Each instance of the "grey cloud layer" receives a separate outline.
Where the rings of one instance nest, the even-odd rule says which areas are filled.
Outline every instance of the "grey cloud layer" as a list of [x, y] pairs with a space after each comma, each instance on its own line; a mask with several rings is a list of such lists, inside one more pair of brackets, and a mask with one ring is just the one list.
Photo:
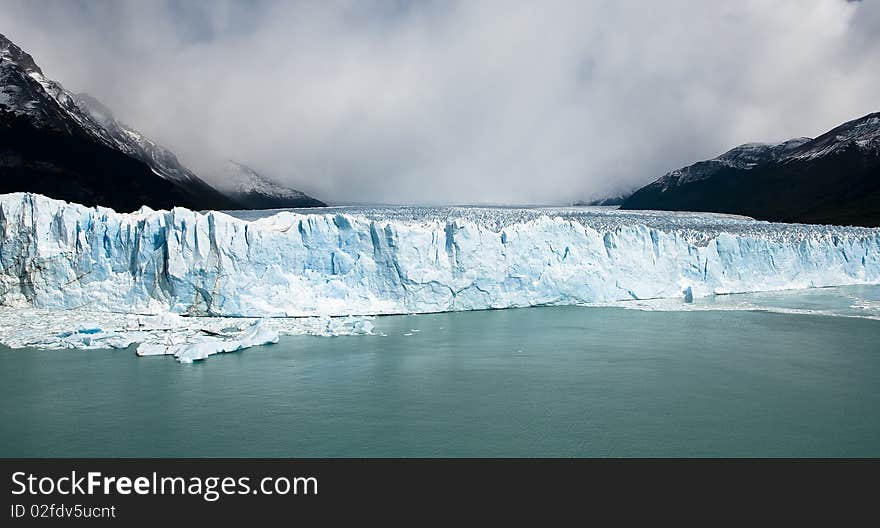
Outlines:
[[811, 0], [685, 2], [600, 1], [324, 2], [255, 1], [167, 2], [6, 0], [0, 13], [0, 31], [30, 51], [47, 74], [74, 90], [88, 91], [108, 104], [120, 118], [169, 146], [207, 179], [216, 160], [234, 158], [320, 197], [335, 201], [564, 203], [642, 185], [674, 167], [715, 155], [735, 144], [817, 134], [847, 119], [878, 110], [876, 86], [880, 86], [880, 13], [876, 3]]

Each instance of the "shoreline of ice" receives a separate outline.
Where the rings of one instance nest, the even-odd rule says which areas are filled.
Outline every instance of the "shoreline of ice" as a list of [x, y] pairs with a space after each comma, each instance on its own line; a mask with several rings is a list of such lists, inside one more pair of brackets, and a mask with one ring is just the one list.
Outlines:
[[[166, 355], [174, 357], [178, 362], [189, 363], [205, 359], [214, 354], [237, 351], [277, 343], [282, 336], [305, 335], [326, 337], [347, 336], [384, 336], [373, 323], [380, 325], [375, 317], [241, 318], [219, 317], [186, 317], [175, 314], [154, 315], [94, 312], [78, 309], [71, 310], [21, 309], [0, 306], [0, 344], [12, 348], [63, 349], [124, 349], [135, 346], [136, 356]], [[880, 321], [880, 286], [820, 288], [737, 294], [700, 298], [690, 302], [680, 299], [649, 299], [586, 304], [577, 307], [589, 309], [613, 308], [649, 312], [753, 311], [778, 314], [853, 318]], [[413, 336], [421, 330], [414, 328], [404, 336]]]
[[696, 312], [709, 311], [762, 312], [776, 314], [839, 317], [880, 321], [880, 285], [861, 285], [758, 292], [750, 292], [699, 298], [690, 302], [680, 299], [649, 299], [589, 304], [584, 307], [601, 308], [617, 308], [650, 312]]
[[201, 360], [218, 353], [230, 352], [278, 342], [280, 336], [293, 335], [335, 336], [360, 335], [372, 335], [373, 325], [371, 317], [247, 318], [207, 317], [183, 317], [177, 314], [148, 315], [90, 311], [81, 309], [65, 310], [52, 310], [33, 308], [20, 309], [0, 306], [0, 343], [11, 348], [31, 348], [61, 350], [73, 348], [84, 349], [125, 349], [137, 344], [136, 352], [137, 356], [170, 355], [183, 364]]

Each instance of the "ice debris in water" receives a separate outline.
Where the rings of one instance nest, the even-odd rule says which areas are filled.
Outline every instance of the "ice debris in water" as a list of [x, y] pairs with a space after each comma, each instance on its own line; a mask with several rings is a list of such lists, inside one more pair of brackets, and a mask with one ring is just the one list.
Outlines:
[[265, 328], [261, 321], [253, 322], [251, 327], [235, 338], [225, 338], [221, 336], [211, 336], [195, 342], [180, 344], [167, 344], [143, 343], [138, 346], [137, 351], [138, 356], [161, 355], [172, 355], [182, 363], [190, 363], [194, 361], [204, 359], [213, 354], [241, 350], [255, 346], [278, 343], [279, 337], [279, 332]]
[[[82, 309], [66, 310], [48, 310], [36, 308], [19, 309], [0, 306], [0, 342], [14, 348], [27, 347], [49, 349], [82, 348], [90, 349], [125, 348], [136, 345], [137, 355], [170, 355], [185, 363], [203, 359], [217, 353], [234, 351], [277, 342], [282, 335], [314, 335], [319, 336], [372, 335], [373, 325], [368, 317], [336, 317], [276, 318], [270, 319], [207, 317], [182, 317], [177, 314], [144, 315], [96, 312]], [[101, 321], [101, 327], [87, 326], [96, 321]]]

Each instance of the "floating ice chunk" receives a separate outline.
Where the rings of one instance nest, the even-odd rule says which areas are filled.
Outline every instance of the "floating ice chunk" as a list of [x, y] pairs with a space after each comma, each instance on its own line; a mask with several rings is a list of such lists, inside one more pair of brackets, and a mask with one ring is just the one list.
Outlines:
[[139, 356], [164, 355], [173, 355], [180, 363], [191, 363], [195, 361], [202, 360], [214, 354], [237, 351], [256, 346], [278, 343], [280, 337], [278, 332], [267, 328], [260, 322], [255, 322], [238, 337], [227, 339], [213, 335], [206, 335], [192, 339], [185, 343], [181, 344], [143, 343], [138, 346], [137, 352]]
[[202, 360], [214, 354], [238, 350], [237, 342], [212, 339], [207, 339], [203, 341], [170, 347], [169, 346], [168, 353], [173, 355], [180, 363], [191, 363], [198, 360]]
[[[34, 308], [13, 308], [0, 306], [0, 342], [13, 348], [28, 347], [53, 349], [84, 348], [89, 349], [126, 348], [137, 343], [136, 352], [138, 356], [175, 355], [182, 361], [202, 359], [215, 353], [242, 349], [277, 342], [281, 335], [372, 335], [373, 323], [366, 317], [326, 318], [276, 318], [270, 319], [167, 316], [160, 314], [149, 316], [76, 310], [46, 310]], [[97, 333], [81, 333], [68, 328], [90, 328], [95, 321], [101, 321], [101, 331]]]
[[153, 343], [142, 343], [137, 346], [136, 353], [139, 356], [143, 356], [164, 355], [169, 353], [169, 347], [163, 344]]
[[363, 335], [367, 335], [372, 334], [374, 327], [373, 323], [370, 321], [365, 319], [361, 319], [354, 322], [352, 328], [352, 333], [357, 334]]
[[246, 331], [239, 341], [240, 348], [246, 348], [259, 345], [274, 344], [279, 341], [279, 335], [277, 331], [266, 328], [262, 321], [258, 321], [252, 325], [250, 329]]

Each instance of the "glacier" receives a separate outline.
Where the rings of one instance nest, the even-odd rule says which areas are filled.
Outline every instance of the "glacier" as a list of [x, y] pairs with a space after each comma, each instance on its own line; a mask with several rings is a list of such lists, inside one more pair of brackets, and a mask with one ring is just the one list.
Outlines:
[[0, 195], [0, 305], [58, 310], [80, 309], [131, 314], [179, 314], [184, 316], [269, 318], [398, 314], [673, 298], [689, 299], [718, 294], [880, 283], [880, 229], [771, 223], [727, 215], [593, 210], [569, 208], [517, 209], [489, 208], [325, 208], [306, 211], [284, 210], [264, 217], [251, 212], [197, 212], [180, 208], [119, 213], [103, 207], [90, 208], [27, 193]]

